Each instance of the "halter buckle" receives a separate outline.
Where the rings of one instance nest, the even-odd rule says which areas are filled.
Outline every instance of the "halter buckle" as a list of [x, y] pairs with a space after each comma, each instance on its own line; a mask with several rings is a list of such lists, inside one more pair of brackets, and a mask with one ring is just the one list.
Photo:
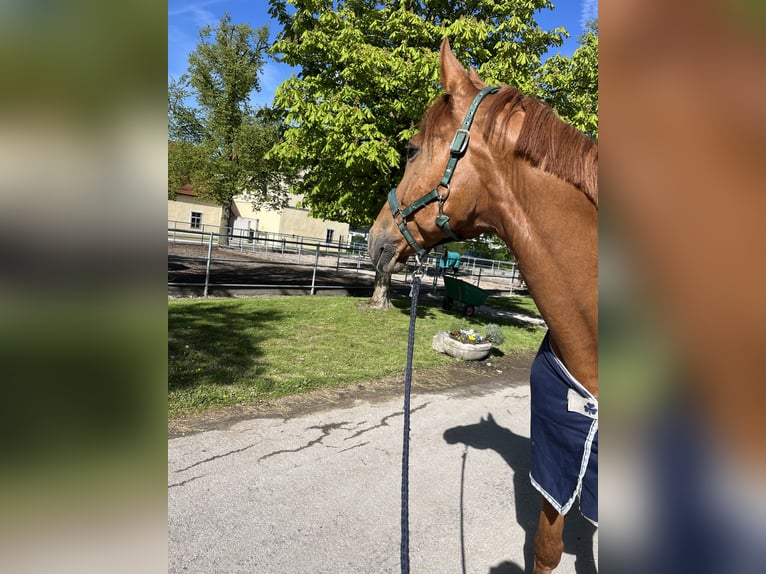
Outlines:
[[467, 149], [470, 137], [469, 129], [459, 128], [454, 135], [450, 148], [451, 155], [455, 157], [461, 157]]

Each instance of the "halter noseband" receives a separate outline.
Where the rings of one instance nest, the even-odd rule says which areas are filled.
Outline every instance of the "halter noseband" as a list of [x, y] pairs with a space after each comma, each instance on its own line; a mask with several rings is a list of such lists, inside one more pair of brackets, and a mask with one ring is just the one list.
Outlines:
[[[450, 148], [450, 157], [443, 176], [441, 180], [434, 189], [402, 210], [399, 206], [396, 196], [396, 187], [388, 193], [388, 201], [395, 223], [408, 243], [415, 251], [419, 258], [427, 254], [427, 250], [419, 245], [407, 228], [407, 218], [414, 213], [432, 202], [438, 200], [439, 214], [435, 219], [436, 225], [450, 238], [456, 241], [461, 241], [461, 238], [454, 233], [449, 224], [449, 217], [443, 213], [443, 206], [450, 194], [450, 181], [458, 162], [464, 155], [467, 149], [470, 137], [469, 131], [473, 121], [476, 110], [486, 95], [498, 92], [499, 87], [486, 87], [477, 94], [469, 107], [462, 125], [455, 133]], [[447, 190], [442, 196], [439, 191], [442, 187]]]

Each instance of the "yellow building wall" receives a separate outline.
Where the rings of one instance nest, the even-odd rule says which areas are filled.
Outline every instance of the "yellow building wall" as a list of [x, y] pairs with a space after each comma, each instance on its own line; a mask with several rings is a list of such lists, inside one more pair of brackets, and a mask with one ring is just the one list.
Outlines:
[[[235, 200], [236, 208], [239, 217], [249, 219], [249, 229], [255, 229], [255, 221], [257, 221], [257, 231], [265, 233], [276, 233], [288, 235], [293, 235], [324, 240], [328, 229], [333, 229], [333, 241], [337, 241], [339, 237], [343, 237], [344, 241], [348, 241], [350, 228], [348, 224], [339, 222], [310, 218], [308, 210], [291, 207], [287, 207], [280, 211], [268, 210], [254, 210], [251, 203], [245, 200]], [[245, 224], [241, 219], [237, 227], [245, 228]]]
[[[327, 229], [333, 229], [332, 241], [336, 243], [341, 236], [345, 243], [349, 241], [350, 229], [348, 224], [339, 222], [312, 218], [307, 210], [294, 207], [287, 207], [280, 211], [272, 210], [255, 210], [249, 201], [242, 199], [235, 199], [232, 222], [235, 234], [240, 230], [248, 229], [260, 232], [300, 236], [324, 241], [327, 236]], [[190, 229], [192, 211], [202, 213], [202, 230], [217, 232], [222, 212], [222, 208], [192, 196], [178, 194], [175, 200], [168, 200], [168, 226], [180, 229]], [[295, 206], [295, 201], [290, 202]]]
[[169, 227], [173, 227], [175, 222], [175, 226], [179, 229], [190, 229], [192, 211], [202, 213], [202, 229], [212, 230], [213, 226], [217, 229], [220, 224], [221, 212], [221, 207], [213, 205], [190, 196], [178, 194], [175, 200], [168, 200], [168, 223]]
[[310, 217], [308, 211], [294, 208], [286, 208], [282, 214], [281, 234], [292, 234], [325, 240], [328, 229], [333, 229], [333, 234], [332, 241], [338, 241], [339, 237], [343, 237], [344, 241], [348, 241], [349, 233], [349, 224], [326, 220], [317, 219]]
[[[249, 220], [247, 227], [249, 229], [256, 230], [256, 221], [257, 223], [257, 231], [269, 233], [279, 233], [281, 216], [280, 211], [270, 210], [254, 210], [250, 202], [243, 200], [235, 199], [235, 208], [238, 217], [245, 218]], [[244, 228], [244, 223], [237, 226]]]

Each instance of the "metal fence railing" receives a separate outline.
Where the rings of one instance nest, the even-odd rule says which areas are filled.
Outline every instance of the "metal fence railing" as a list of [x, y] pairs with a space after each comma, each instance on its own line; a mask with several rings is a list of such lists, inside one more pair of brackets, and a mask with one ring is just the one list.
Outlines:
[[340, 236], [335, 240], [328, 242], [323, 239], [292, 234], [285, 234], [230, 227], [222, 228], [216, 225], [206, 224], [201, 224], [199, 228], [190, 228], [190, 223], [168, 220], [168, 240], [174, 242], [204, 242], [203, 238], [212, 233], [223, 239], [226, 244], [257, 250], [263, 248], [273, 251], [287, 252], [291, 249], [296, 251], [296, 245], [310, 249], [319, 243], [330, 249], [338, 248], [358, 251], [366, 253], [367, 245], [362, 235]]
[[[219, 288], [243, 290], [270, 289], [301, 289], [313, 295], [319, 290], [349, 289], [349, 273], [355, 274], [360, 285], [372, 288], [375, 271], [367, 251], [367, 244], [357, 240], [328, 242], [315, 238], [273, 233], [233, 233], [221, 234], [218, 227], [208, 226], [208, 229], [192, 230], [187, 228], [168, 227], [168, 245], [196, 245], [200, 248], [192, 254], [172, 254], [175, 263], [192, 262], [198, 269], [193, 281], [173, 278], [184, 273], [171, 273], [170, 268], [168, 286], [174, 288], [191, 288], [199, 290], [207, 297], [211, 288]], [[460, 266], [455, 275], [468, 282], [499, 295], [510, 295], [526, 289], [516, 263], [466, 256], [462, 256]], [[301, 278], [311, 273], [311, 281], [283, 283], [233, 282], [214, 279], [214, 270], [224, 266], [229, 270], [239, 267], [254, 269], [263, 264], [263, 259], [276, 260], [286, 269], [292, 266], [301, 267]], [[442, 270], [439, 265], [441, 253], [431, 253], [424, 259], [422, 269], [426, 277], [433, 277], [431, 291], [435, 294], [444, 288], [437, 282]], [[403, 270], [393, 276], [392, 280], [407, 283], [416, 265], [412, 257]], [[204, 280], [199, 276], [204, 262]]]

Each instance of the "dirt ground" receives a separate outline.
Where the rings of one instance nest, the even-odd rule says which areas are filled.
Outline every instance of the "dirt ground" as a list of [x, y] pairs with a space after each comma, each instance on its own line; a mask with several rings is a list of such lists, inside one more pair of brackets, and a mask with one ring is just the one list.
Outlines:
[[[213, 246], [208, 295], [215, 296], [291, 295], [309, 294], [312, 282], [315, 286], [315, 293], [321, 295], [338, 295], [371, 296], [374, 285], [374, 273], [351, 259], [338, 259], [334, 256], [320, 256], [314, 277], [315, 254], [310, 252], [302, 254], [260, 250], [256, 251], [241, 250], [237, 247], [226, 248]], [[168, 243], [168, 282], [204, 284], [206, 272], [207, 245], [196, 244]], [[168, 286], [169, 295], [178, 297], [202, 295], [202, 286]], [[400, 290], [405, 287], [395, 281], [391, 287]], [[214, 284], [228, 285], [220, 288]]]

